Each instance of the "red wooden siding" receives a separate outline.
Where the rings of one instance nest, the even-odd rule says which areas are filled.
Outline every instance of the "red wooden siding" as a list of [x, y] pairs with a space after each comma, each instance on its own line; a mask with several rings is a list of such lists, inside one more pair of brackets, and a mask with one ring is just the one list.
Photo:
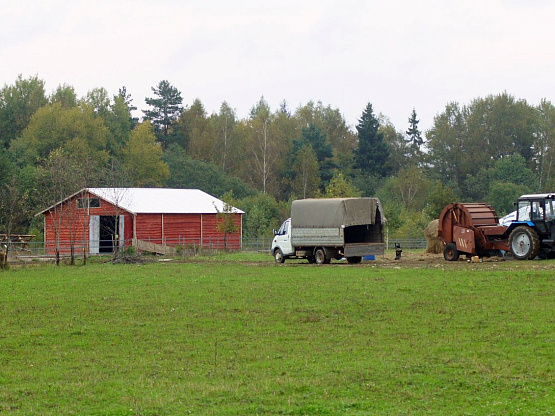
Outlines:
[[194, 244], [199, 246], [201, 237], [201, 214], [164, 214], [163, 218], [164, 224], [164, 237], [167, 243], [167, 244], [186, 245]]
[[159, 244], [162, 244], [162, 214], [137, 214], [135, 219], [136, 221], [136, 239], [148, 241]]
[[[218, 231], [217, 226], [222, 220], [217, 218], [216, 214], [208, 215], [206, 214], [202, 216], [202, 244], [205, 246], [210, 246], [219, 249], [224, 249], [224, 236], [222, 232]], [[234, 215], [235, 219], [235, 223], [238, 229], [238, 231], [232, 234], [227, 235], [227, 240], [226, 244], [228, 249], [235, 250], [241, 247], [241, 214], [228, 214], [230, 215]]]
[[[84, 209], [77, 206], [77, 199], [89, 197], [89, 195], [81, 195], [65, 202], [55, 210], [44, 213], [45, 249], [46, 254], [51, 254], [55, 253], [56, 227], [59, 233], [60, 253], [65, 254], [70, 254], [72, 244], [76, 253], [81, 253], [84, 248], [88, 251], [89, 243], [89, 219], [91, 215], [107, 216], [124, 215], [124, 247], [132, 246], [133, 230], [133, 216], [129, 213], [120, 208], [118, 208], [106, 201], [101, 200], [100, 207]], [[60, 223], [56, 224], [57, 219], [60, 219]]]
[[[224, 248], [224, 234], [217, 230], [217, 224], [222, 221], [217, 218], [216, 214], [138, 214], [136, 218], [136, 233], [137, 239], [143, 240], [159, 244], [165, 244], [173, 246], [182, 245], [182, 246], [193, 245], [197, 245], [209, 248], [221, 249]], [[239, 249], [241, 246], [241, 214], [234, 214], [238, 231], [227, 236], [227, 249]]]
[[[209, 248], [224, 249], [224, 235], [217, 230], [217, 224], [222, 221], [214, 214], [140, 214], [134, 215], [101, 199], [100, 207], [84, 209], [77, 206], [77, 199], [89, 197], [97, 198], [93, 195], [79, 195], [65, 202], [53, 210], [44, 214], [45, 248], [47, 254], [53, 254], [55, 250], [55, 219], [59, 217], [61, 221], [59, 241], [61, 254], [69, 254], [72, 244], [77, 255], [84, 249], [88, 251], [89, 245], [89, 219], [90, 215], [109, 216], [124, 215], [124, 247], [132, 246], [135, 231], [135, 238], [160, 244], [166, 244], [174, 246], [200, 245]], [[229, 214], [234, 216], [235, 221], [238, 231], [227, 236], [227, 248], [234, 250], [241, 248], [241, 214]]]

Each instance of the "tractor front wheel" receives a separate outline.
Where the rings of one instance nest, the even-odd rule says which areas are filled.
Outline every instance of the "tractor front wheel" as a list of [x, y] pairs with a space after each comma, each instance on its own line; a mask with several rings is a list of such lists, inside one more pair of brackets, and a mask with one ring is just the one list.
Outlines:
[[538, 234], [534, 229], [524, 225], [515, 228], [511, 233], [509, 237], [509, 244], [511, 252], [514, 258], [520, 260], [533, 259], [538, 255], [540, 248], [540, 240]]

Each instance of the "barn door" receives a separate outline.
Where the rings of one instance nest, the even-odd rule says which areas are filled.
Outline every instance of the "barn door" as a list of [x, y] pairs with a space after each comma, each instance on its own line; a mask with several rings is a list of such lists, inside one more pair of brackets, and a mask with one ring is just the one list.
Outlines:
[[100, 216], [96, 215], [91, 215], [89, 218], [89, 254], [99, 254], [100, 238]]
[[119, 247], [122, 249], [124, 246], [124, 230], [125, 232], [124, 223], [124, 215], [120, 215], [119, 218]]

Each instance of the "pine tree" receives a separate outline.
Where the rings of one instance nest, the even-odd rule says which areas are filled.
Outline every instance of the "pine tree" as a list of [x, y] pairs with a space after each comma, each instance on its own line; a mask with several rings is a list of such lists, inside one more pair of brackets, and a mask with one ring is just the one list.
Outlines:
[[422, 156], [422, 149], [424, 142], [422, 135], [418, 128], [419, 119], [418, 121], [417, 116], [415, 109], [413, 108], [411, 115], [409, 119], [409, 127], [406, 132], [407, 138], [407, 146], [410, 153], [408, 157], [419, 163]]
[[147, 110], [142, 110], [145, 115], [145, 119], [151, 121], [155, 127], [158, 138], [165, 146], [170, 126], [181, 114], [183, 110], [181, 105], [182, 101], [181, 93], [166, 80], [162, 80], [157, 86], [151, 88], [157, 98], [145, 98], [145, 103], [154, 108]]
[[380, 177], [386, 176], [388, 172], [388, 161], [390, 154], [389, 148], [387, 144], [384, 140], [383, 135], [379, 130], [379, 120], [374, 116], [372, 105], [368, 103], [356, 127], [358, 138], [358, 146], [355, 156], [355, 165], [364, 174]]

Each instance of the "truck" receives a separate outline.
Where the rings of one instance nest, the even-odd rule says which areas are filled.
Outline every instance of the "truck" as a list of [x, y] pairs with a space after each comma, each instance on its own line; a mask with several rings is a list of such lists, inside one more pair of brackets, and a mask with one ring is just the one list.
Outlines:
[[292, 202], [290, 218], [284, 221], [279, 230], [274, 230], [274, 236], [271, 247], [271, 253], [277, 263], [282, 263], [287, 259], [307, 259], [309, 263], [328, 264], [333, 259], [339, 260], [345, 258], [348, 263], [359, 264], [364, 256], [383, 255], [385, 250], [384, 235], [384, 227], [385, 219], [379, 199], [367, 197], [360, 198], [325, 198], [296, 200]]

